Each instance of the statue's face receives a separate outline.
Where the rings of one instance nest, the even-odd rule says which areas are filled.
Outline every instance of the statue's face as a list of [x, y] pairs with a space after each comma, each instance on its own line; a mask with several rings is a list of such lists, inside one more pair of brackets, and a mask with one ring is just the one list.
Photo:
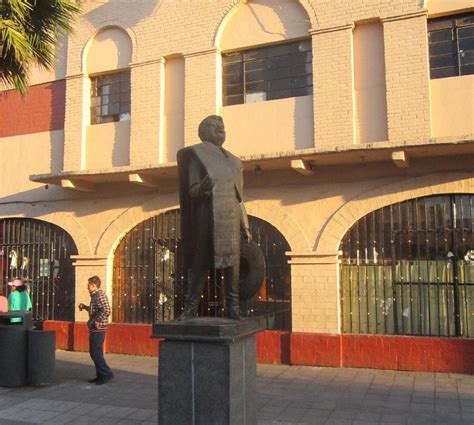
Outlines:
[[222, 120], [214, 119], [209, 122], [208, 127], [207, 137], [208, 141], [218, 146], [222, 146], [225, 140], [226, 135], [225, 130], [224, 124]]

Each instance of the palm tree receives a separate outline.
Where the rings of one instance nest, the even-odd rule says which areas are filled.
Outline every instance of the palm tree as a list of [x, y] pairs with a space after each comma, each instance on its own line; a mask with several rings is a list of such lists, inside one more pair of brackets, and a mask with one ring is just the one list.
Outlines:
[[37, 64], [48, 69], [53, 68], [55, 47], [58, 43], [61, 34], [68, 34], [72, 32], [71, 21], [79, 11], [79, 7], [75, 0], [0, 0], [0, 81], [7, 85], [12, 85], [23, 94], [27, 93], [28, 85], [28, 72], [31, 65]]

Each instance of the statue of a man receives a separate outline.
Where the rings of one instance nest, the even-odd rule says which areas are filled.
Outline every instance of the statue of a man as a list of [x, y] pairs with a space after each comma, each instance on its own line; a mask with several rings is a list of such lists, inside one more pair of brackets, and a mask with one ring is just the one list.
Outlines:
[[199, 126], [199, 137], [203, 143], [180, 149], [177, 153], [182, 230], [184, 251], [184, 267], [188, 277], [184, 311], [178, 320], [183, 320], [197, 317], [199, 304], [209, 268], [222, 269], [225, 285], [226, 317], [236, 320], [240, 320], [239, 305], [239, 271], [241, 230], [247, 239], [251, 239], [247, 216], [243, 201], [243, 167], [240, 160], [222, 147], [225, 140], [225, 132], [223, 120], [220, 116], [212, 115], [203, 120]]

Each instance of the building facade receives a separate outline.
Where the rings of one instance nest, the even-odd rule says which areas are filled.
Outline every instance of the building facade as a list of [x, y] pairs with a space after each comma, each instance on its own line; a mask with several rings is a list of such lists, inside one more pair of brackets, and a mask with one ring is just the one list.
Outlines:
[[[181, 271], [176, 151], [199, 142], [196, 129], [203, 118], [213, 113], [223, 116], [227, 133], [226, 149], [241, 157], [245, 168], [245, 198], [253, 235], [266, 255], [267, 275], [259, 295], [241, 307], [246, 316], [259, 316], [267, 330], [258, 336], [259, 361], [314, 365], [467, 372], [474, 372], [474, 90], [474, 10], [467, 0], [328, 1], [306, 0], [162, 0], [85, 2], [74, 32], [58, 47], [56, 67], [50, 72], [32, 70], [30, 91], [25, 98], [5, 87], [0, 96], [0, 182], [0, 287], [7, 291], [6, 283], [12, 276], [22, 276], [30, 286], [36, 319], [58, 331], [58, 347], [87, 350], [85, 314], [74, 307], [88, 300], [87, 277], [101, 275], [114, 310], [107, 345], [109, 351], [155, 355], [157, 349], [149, 339], [151, 322], [173, 319], [181, 310], [184, 277]], [[222, 315], [222, 295], [218, 275], [210, 274], [200, 313]]]

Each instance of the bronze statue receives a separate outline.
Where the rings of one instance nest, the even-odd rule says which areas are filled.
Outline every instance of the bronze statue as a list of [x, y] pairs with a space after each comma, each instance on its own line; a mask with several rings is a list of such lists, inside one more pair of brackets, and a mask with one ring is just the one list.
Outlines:
[[225, 132], [223, 120], [220, 116], [212, 115], [203, 120], [199, 126], [199, 137], [203, 143], [180, 149], [177, 153], [181, 215], [184, 255], [184, 269], [188, 276], [184, 310], [178, 321], [198, 317], [198, 308], [203, 288], [208, 275], [209, 268], [222, 269], [225, 287], [226, 317], [236, 320], [240, 320], [239, 303], [239, 270], [241, 231], [246, 239], [251, 241], [248, 220], [243, 201], [243, 167], [240, 160], [222, 147], [225, 140]]

